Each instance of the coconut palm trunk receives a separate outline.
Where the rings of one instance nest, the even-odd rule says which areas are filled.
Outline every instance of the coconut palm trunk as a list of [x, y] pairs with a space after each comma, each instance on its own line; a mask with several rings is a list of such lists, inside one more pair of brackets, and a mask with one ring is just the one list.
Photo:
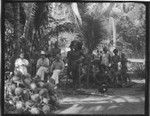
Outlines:
[[14, 23], [14, 40], [16, 44], [14, 52], [14, 56], [11, 60], [11, 66], [10, 70], [13, 71], [14, 69], [14, 64], [15, 60], [17, 57], [20, 50], [20, 44], [19, 43], [20, 39], [19, 41], [20, 35], [20, 3], [17, 3], [13, 4], [14, 19], [15, 20]]
[[112, 31], [112, 35], [113, 39], [112, 37], [113, 41], [113, 48], [116, 48], [116, 30], [115, 19], [113, 17], [109, 17], [111, 18], [111, 22], [112, 28], [111, 27]]

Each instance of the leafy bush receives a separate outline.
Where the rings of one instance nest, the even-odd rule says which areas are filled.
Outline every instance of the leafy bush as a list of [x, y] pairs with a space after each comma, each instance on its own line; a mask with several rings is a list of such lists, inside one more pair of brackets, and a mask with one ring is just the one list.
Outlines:
[[142, 64], [137, 63], [136, 68], [135, 66], [134, 74], [135, 78], [141, 78], [141, 79], [145, 78], [145, 66]]

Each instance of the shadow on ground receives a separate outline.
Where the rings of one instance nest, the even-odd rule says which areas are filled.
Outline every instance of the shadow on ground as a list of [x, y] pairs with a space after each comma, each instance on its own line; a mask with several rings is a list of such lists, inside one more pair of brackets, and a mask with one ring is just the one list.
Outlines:
[[72, 97], [70, 98], [64, 98], [61, 103], [62, 109], [55, 112], [55, 113], [62, 114], [144, 114], [144, 97], [140, 97], [126, 96], [108, 96], [104, 98], [93, 97], [79, 98], [78, 99], [76, 98], [73, 99]]
[[128, 88], [109, 89], [109, 90], [106, 95], [101, 96], [83, 95], [63, 95], [63, 96], [60, 100], [61, 108], [54, 113], [59, 114], [144, 114], [145, 98], [144, 89], [142, 89], [140, 88], [144, 86], [142, 84], [142, 86], [138, 84], [138, 85]]

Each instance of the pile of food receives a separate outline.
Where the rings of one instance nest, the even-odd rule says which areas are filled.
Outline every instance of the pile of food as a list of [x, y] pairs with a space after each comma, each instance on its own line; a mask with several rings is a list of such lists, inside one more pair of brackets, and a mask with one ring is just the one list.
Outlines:
[[38, 114], [47, 114], [51, 113], [56, 110], [59, 106], [59, 105], [55, 90], [54, 91], [54, 86], [53, 82], [44, 82], [37, 78], [36, 79], [32, 79], [30, 76], [26, 76], [20, 75], [18, 76], [13, 76], [5, 81], [5, 87], [4, 100], [5, 98], [4, 105], [4, 111], [7, 115], [7, 113], [13, 113], [17, 114], [21, 113]]

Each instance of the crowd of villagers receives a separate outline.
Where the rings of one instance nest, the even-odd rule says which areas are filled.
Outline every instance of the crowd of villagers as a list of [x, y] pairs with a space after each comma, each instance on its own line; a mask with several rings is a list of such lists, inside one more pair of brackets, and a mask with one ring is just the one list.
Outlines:
[[[67, 66], [67, 76], [73, 80], [73, 88], [75, 89], [79, 88], [79, 70], [80, 63], [84, 62], [86, 59], [86, 55], [84, 52], [83, 47], [83, 43], [79, 41], [75, 41], [75, 40], [71, 42], [70, 47], [70, 51], [68, 51], [66, 60], [64, 62], [64, 60], [61, 55], [61, 49], [59, 49], [56, 45], [55, 49], [51, 50], [51, 52], [41, 51], [40, 53], [40, 57], [33, 65], [35, 66], [31, 66], [31, 63], [25, 57], [25, 56], [24, 52], [20, 52], [19, 56], [20, 57], [16, 59], [15, 63], [14, 74], [17, 75], [19, 74], [35, 78], [41, 79], [41, 81], [45, 81], [48, 82], [52, 79], [55, 85], [55, 89], [57, 89], [58, 86], [56, 85], [59, 85], [59, 77], [60, 73], [64, 70], [65, 66]], [[125, 75], [127, 71], [127, 65], [126, 67], [127, 61], [125, 54], [118, 55], [118, 52], [120, 52], [116, 49], [113, 50], [113, 56], [109, 49], [105, 46], [102, 51], [98, 50], [97, 51], [98, 65], [103, 66], [104, 69], [109, 69], [110, 66], [114, 73], [118, 71], [119, 69], [120, 63], [121, 65], [121, 71], [122, 75]], [[28, 71], [30, 67], [35, 67], [35, 69], [32, 68], [31, 70], [35, 70], [35, 72], [31, 74], [29, 74], [29, 71]], [[126, 81], [126, 75], [124, 78], [124, 81]], [[94, 57], [93, 60], [94, 62]], [[33, 75], [35, 76], [30, 76]]]

